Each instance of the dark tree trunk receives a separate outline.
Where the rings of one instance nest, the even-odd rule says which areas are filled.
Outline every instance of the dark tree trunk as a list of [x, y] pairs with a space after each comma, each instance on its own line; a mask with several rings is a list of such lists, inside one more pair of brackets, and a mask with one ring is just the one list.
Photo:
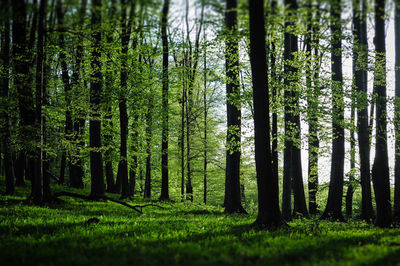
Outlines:
[[118, 167], [118, 174], [120, 178], [121, 182], [121, 198], [127, 198], [129, 195], [128, 164], [127, 163], [127, 148], [128, 126], [129, 122], [128, 120], [126, 100], [126, 94], [128, 93], [127, 80], [128, 76], [127, 71], [127, 60], [128, 46], [131, 33], [130, 25], [131, 24], [127, 25], [126, 13], [126, 5], [125, 0], [121, 0], [122, 9], [121, 24], [122, 29], [121, 42], [121, 73], [120, 77], [121, 89], [121, 93], [119, 96], [120, 125], [120, 159]]
[[[272, 81], [270, 82], [272, 91], [272, 97], [273, 97], [272, 101], [274, 104], [272, 107], [272, 145], [271, 150], [272, 162], [272, 166], [274, 178], [279, 178], [279, 168], [278, 145], [278, 115], [277, 104], [279, 100], [278, 95], [278, 79], [277, 72], [276, 55], [277, 51], [274, 36], [272, 36], [271, 43], [270, 58], [271, 62], [271, 77]], [[271, 0], [271, 17], [277, 16], [277, 0]], [[275, 25], [271, 25], [273, 26], [275, 32]]]
[[[35, 195], [41, 194], [40, 201], [47, 202], [51, 200], [50, 180], [49, 178], [47, 166], [48, 166], [47, 157], [44, 147], [46, 140], [46, 121], [45, 116], [43, 113], [43, 107], [47, 104], [46, 89], [46, 49], [46, 12], [47, 0], [41, 0], [39, 7], [37, 48], [36, 83], [36, 123], [39, 129], [38, 140], [40, 146], [38, 149], [37, 167], [39, 167], [37, 180], [36, 184], [37, 186], [36, 190], [39, 192]], [[34, 196], [34, 202], [36, 201]]]
[[[73, 140], [78, 146], [76, 153], [69, 166], [69, 181], [71, 186], [77, 188], [83, 188], [83, 176], [84, 174], [83, 161], [80, 154], [80, 150], [84, 148], [84, 143], [83, 136], [85, 124], [85, 116], [84, 112], [79, 107], [75, 109], [73, 120]], [[71, 87], [73, 91], [74, 100], [78, 102], [80, 97], [82, 96], [82, 87], [80, 83], [80, 75], [81, 67], [83, 60], [84, 50], [83, 43], [83, 39], [81, 35], [78, 40], [78, 44], [76, 50], [76, 59], [75, 64], [73, 70], [72, 78]], [[87, 0], [81, 0], [80, 8], [79, 11], [77, 27], [82, 31], [83, 29], [85, 19]]]
[[390, 198], [390, 191], [389, 170], [388, 161], [386, 107], [386, 59], [385, 36], [385, 23], [384, 19], [385, 11], [385, 0], [376, 0], [375, 5], [375, 51], [376, 49], [375, 57], [374, 86], [377, 93], [376, 106], [376, 150], [374, 162], [372, 170], [372, 178], [374, 187], [377, 210], [376, 225], [380, 227], [389, 227], [392, 223], [392, 214]]
[[357, 101], [357, 129], [359, 150], [360, 162], [360, 168], [361, 190], [362, 194], [361, 217], [364, 220], [368, 222], [372, 221], [374, 215], [372, 206], [371, 187], [370, 162], [370, 141], [368, 115], [367, 92], [367, 66], [368, 62], [367, 53], [368, 49], [367, 36], [367, 11], [366, 0], [362, 0], [362, 10], [360, 10], [360, 1], [358, 0], [353, 2], [354, 4], [353, 16], [354, 30], [354, 41], [357, 49], [353, 51], [353, 64], [357, 66], [354, 72], [354, 76], [355, 88], [358, 94]]
[[90, 160], [91, 182], [91, 197], [96, 199], [105, 196], [105, 188], [103, 170], [103, 164], [101, 148], [102, 147], [101, 140], [101, 127], [100, 116], [101, 94], [102, 90], [101, 53], [101, 9], [102, 5], [101, 0], [93, 0], [92, 5], [92, 12], [91, 25], [93, 33], [92, 34], [92, 39], [91, 66], [92, 70], [90, 84], [90, 109], [91, 111], [89, 128], [90, 140]]
[[[290, 81], [288, 77], [285, 77], [284, 82], [285, 87], [284, 94], [284, 122], [285, 136], [284, 141], [283, 174], [282, 197], [282, 214], [283, 218], [287, 221], [291, 219], [292, 210], [291, 206], [292, 200], [292, 178], [291, 174], [293, 170], [292, 159], [293, 145], [289, 135], [291, 131], [291, 123], [293, 120], [293, 111], [292, 94], [290, 90]], [[285, 62], [293, 59], [291, 51], [291, 42], [292, 36], [289, 32], [285, 31], [284, 36], [284, 58]], [[286, 63], [284, 66], [284, 72], [286, 73], [290, 70], [294, 70]], [[293, 23], [286, 19], [285, 24], [285, 28], [290, 27]], [[285, 4], [286, 6], [290, 3], [285, 0]], [[289, 8], [293, 10], [293, 7], [289, 7]]]
[[400, 35], [400, 0], [396, 0], [395, 3], [395, 66], [395, 174], [394, 181], [395, 185], [394, 190], [394, 219], [396, 223], [400, 223], [400, 97]]
[[225, 21], [228, 32], [225, 39], [226, 49], [225, 53], [226, 77], [226, 94], [227, 116], [226, 160], [225, 193], [225, 198], [224, 202], [225, 212], [230, 213], [247, 213], [241, 205], [240, 190], [240, 168], [241, 146], [241, 121], [239, 76], [239, 55], [237, 35], [237, 0], [226, 0], [226, 6]]
[[[112, 100], [112, 93], [114, 89], [113, 83], [114, 81], [113, 67], [113, 62], [111, 59], [111, 49], [107, 49], [107, 58], [108, 58], [106, 67], [105, 78], [104, 104], [105, 108], [104, 123], [104, 145], [105, 149], [104, 156], [105, 167], [106, 187], [106, 192], [113, 192], [114, 186], [115, 186], [114, 179], [113, 161], [112, 157], [113, 153], [113, 125], [112, 119], [113, 115]], [[112, 28], [105, 32], [106, 37], [106, 42], [108, 47], [112, 47], [113, 41], [113, 36], [115, 25], [115, 12], [116, 14], [115, 0], [112, 0], [110, 4], [111, 5], [108, 14], [108, 21]]]
[[[302, 174], [301, 157], [301, 149], [294, 143], [294, 139], [300, 140], [300, 125], [299, 94], [296, 90], [296, 84], [299, 82], [297, 77], [298, 73], [298, 69], [288, 64], [285, 64], [285, 72], [292, 75], [294, 77], [286, 77], [285, 80], [285, 135], [285, 143], [284, 176], [286, 183], [292, 181], [292, 187], [294, 198], [293, 215], [308, 216], [305, 198]], [[285, 46], [284, 57], [286, 62], [294, 59], [293, 53], [297, 53], [298, 49], [298, 39], [295, 34], [287, 32], [285, 35]], [[296, 16], [297, 4], [296, 0], [286, 0], [285, 3], [289, 8], [289, 17]], [[285, 219], [290, 218], [290, 194], [286, 189], [285, 191], [285, 215]], [[294, 24], [290, 21], [285, 23], [286, 29]], [[285, 188], [289, 188], [289, 185], [286, 184]]]
[[[318, 154], [319, 148], [318, 127], [319, 129], [318, 120], [318, 107], [319, 103], [318, 99], [319, 93], [319, 52], [318, 48], [319, 44], [319, 26], [320, 20], [319, 1], [317, 7], [317, 13], [315, 18], [315, 22], [313, 22], [311, 7], [313, 1], [309, 1], [308, 26], [308, 33], [306, 37], [306, 50], [310, 59], [309, 66], [309, 70], [307, 74], [307, 81], [308, 93], [307, 97], [308, 111], [308, 122], [309, 126], [308, 143], [308, 182], [309, 204], [309, 210], [310, 214], [315, 215], [318, 213], [318, 207], [316, 199], [318, 188]], [[312, 53], [312, 48], [314, 45], [314, 56]]]
[[186, 92], [185, 85], [183, 85], [182, 88], [181, 110], [181, 124], [180, 141], [180, 145], [181, 165], [181, 200], [183, 203], [185, 196], [185, 185], [184, 187], [185, 181], [185, 110], [186, 96]]
[[9, 110], [9, 86], [10, 64], [10, 10], [10, 0], [3, 0], [1, 6], [1, 11], [3, 15], [1, 20], [1, 24], [3, 29], [1, 41], [1, 60], [2, 70], [0, 74], [1, 80], [0, 80], [2, 103], [1, 101], [2, 108], [1, 117], [2, 121], [1, 138], [4, 157], [3, 159], [5, 180], [6, 182], [6, 194], [11, 195], [15, 193], [15, 184], [14, 171], [12, 158], [11, 151], [12, 153], [10, 139], [11, 135], [10, 131]]
[[131, 150], [133, 155], [132, 158], [132, 163], [130, 164], [129, 175], [129, 197], [133, 197], [135, 190], [137, 172], [138, 160], [137, 154], [138, 148], [138, 134], [137, 130], [138, 122], [138, 115], [136, 114], [135, 113], [134, 118], [132, 123], [131, 134], [131, 144], [132, 142]]
[[205, 29], [203, 34], [204, 42], [204, 50], [203, 61], [204, 59], [203, 72], [204, 92], [203, 97], [204, 119], [204, 150], [203, 177], [203, 203], [207, 205], [207, 170], [208, 162], [207, 151], [208, 147], [207, 138], [207, 123], [208, 115], [207, 94], [207, 65], [206, 40]]
[[168, 58], [169, 54], [168, 41], [167, 30], [168, 22], [169, 0], [164, 0], [164, 3], [162, 11], [161, 26], [161, 32], [163, 55], [162, 92], [162, 133], [161, 156], [161, 191], [160, 200], [169, 200], [169, 188], [168, 165], [168, 149], [169, 127], [168, 118], [169, 114], [168, 107], [168, 91], [169, 87], [168, 68]]
[[16, 186], [25, 186], [25, 180], [24, 182], [25, 177], [26, 165], [26, 156], [24, 151], [20, 151], [17, 155], [14, 164], [14, 170], [16, 181]]
[[[355, 151], [356, 153], [355, 146], [355, 137], [354, 126], [353, 128], [355, 121], [355, 96], [354, 91], [352, 91], [351, 98], [351, 114], [350, 137], [350, 168], [348, 176], [349, 176], [348, 184], [347, 189], [345, 201], [346, 201], [345, 205], [346, 215], [347, 218], [351, 218], [352, 216], [353, 197], [356, 186], [355, 173]], [[355, 64], [353, 64], [353, 74], [355, 69]]]
[[153, 115], [153, 107], [154, 109], [153, 100], [153, 95], [150, 95], [149, 101], [146, 114], [146, 155], [147, 153], [146, 160], [146, 166], [145, 183], [144, 194], [144, 198], [151, 198], [151, 154], [152, 131]]
[[330, 219], [344, 221], [342, 210], [343, 187], [344, 177], [344, 131], [343, 124], [344, 120], [343, 111], [343, 85], [342, 64], [341, 25], [340, 17], [341, 13], [341, 0], [331, 0], [331, 26], [330, 26], [332, 34], [331, 43], [331, 60], [332, 82], [332, 148], [331, 171], [330, 181], [327, 204], [324, 212], [321, 217], [323, 219]]
[[[65, 102], [66, 106], [65, 117], [65, 137], [67, 141], [70, 141], [73, 127], [71, 112], [71, 88], [69, 79], [68, 68], [66, 60], [65, 44], [63, 31], [64, 29], [64, 14], [62, 10], [62, 1], [58, 0], [57, 3], [56, 10], [58, 21], [58, 26], [60, 29], [59, 40], [59, 44], [61, 51], [59, 56], [60, 58], [62, 73], [62, 79], [64, 86]], [[67, 153], [64, 149], [61, 158], [60, 174], [59, 178], [59, 182], [62, 186], [63, 182], [64, 184]]]
[[271, 165], [270, 138], [269, 132], [270, 128], [269, 121], [269, 103], [268, 82], [266, 58], [264, 15], [263, 0], [250, 0], [249, 4], [250, 18], [250, 57], [252, 74], [253, 92], [254, 115], [255, 139], [255, 153], [257, 180], [258, 196], [258, 215], [255, 223], [259, 226], [272, 227], [277, 227], [283, 224], [283, 222], [279, 208], [279, 191], [277, 178], [273, 175]]
[[[26, 34], [27, 33], [26, 24], [26, 3], [22, 0], [12, 1], [12, 15], [13, 19], [12, 30], [12, 38], [13, 42], [12, 50], [14, 78], [14, 84], [18, 97], [18, 104], [21, 120], [19, 125], [21, 148], [21, 152], [24, 153], [29, 161], [34, 160], [34, 148], [27, 142], [36, 136], [33, 129], [35, 122], [35, 115], [32, 86], [28, 86], [29, 78], [29, 72], [30, 58], [28, 54]], [[32, 178], [32, 195], [37, 203], [41, 203], [41, 185], [39, 190], [35, 188], [40, 187], [35, 185], [36, 179]], [[32, 170], [29, 174], [31, 177], [35, 176]]]

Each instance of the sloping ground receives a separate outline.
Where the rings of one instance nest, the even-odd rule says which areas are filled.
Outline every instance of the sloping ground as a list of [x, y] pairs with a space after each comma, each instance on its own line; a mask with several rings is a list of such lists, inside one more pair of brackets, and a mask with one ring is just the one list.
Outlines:
[[[328, 265], [356, 265], [360, 264], [391, 265], [400, 264], [400, 229], [378, 229], [362, 222], [335, 223], [323, 221], [319, 222], [315, 219], [297, 220], [289, 223], [290, 227], [271, 232], [256, 230], [249, 225], [256, 219], [254, 214], [247, 216], [238, 215], [228, 216], [222, 213], [222, 208], [185, 203], [156, 203], [166, 208], [149, 207], [143, 208], [143, 215], [121, 205], [110, 202], [90, 202], [72, 198], [62, 198], [64, 202], [51, 206], [36, 207], [25, 201], [28, 192], [27, 188], [18, 188], [18, 196], [0, 196], [0, 265], [195, 265], [307, 265], [311, 264]], [[88, 190], [67, 190], [88, 195]], [[89, 218], [99, 218], [98, 222], [88, 223]], [[131, 204], [146, 204], [142, 201], [136, 201]], [[54, 190], [65, 189], [56, 186]], [[4, 192], [4, 184], [0, 190]]]

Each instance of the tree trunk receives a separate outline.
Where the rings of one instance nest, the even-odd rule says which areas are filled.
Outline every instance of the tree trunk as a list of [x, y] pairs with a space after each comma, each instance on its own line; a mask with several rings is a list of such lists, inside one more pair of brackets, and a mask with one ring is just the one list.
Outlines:
[[208, 115], [207, 94], [207, 64], [206, 41], [205, 28], [203, 33], [204, 43], [204, 50], [203, 61], [204, 63], [203, 68], [204, 92], [203, 97], [204, 119], [204, 149], [203, 176], [203, 203], [207, 205], [207, 170], [208, 162], [207, 151], [208, 147], [207, 138], [207, 123]]
[[[83, 109], [78, 107], [74, 109], [73, 120], [73, 142], [77, 143], [78, 147], [70, 163], [69, 168], [69, 181], [71, 186], [75, 188], [83, 188], [83, 176], [84, 174], [83, 161], [81, 157], [80, 150], [84, 148], [84, 143], [83, 136], [85, 124], [85, 115]], [[81, 67], [83, 60], [84, 51], [83, 44], [83, 37], [79, 35], [78, 44], [76, 50], [76, 59], [75, 64], [73, 69], [71, 87], [73, 89], [73, 93], [74, 105], [78, 105], [80, 96], [82, 98], [82, 87], [87, 87], [80, 83], [80, 77]], [[78, 14], [78, 21], [77, 26], [81, 32], [84, 26], [85, 16], [86, 12], [87, 0], [81, 0], [80, 8]]]
[[[318, 190], [318, 163], [319, 141], [318, 135], [319, 127], [318, 121], [319, 105], [318, 97], [320, 93], [319, 90], [319, 73], [320, 69], [319, 60], [319, 26], [320, 20], [319, 1], [317, 4], [317, 12], [314, 24], [313, 22], [311, 10], [311, 6], [309, 6], [310, 10], [308, 16], [309, 21], [308, 24], [308, 32], [306, 40], [306, 48], [307, 52], [310, 57], [310, 61], [309, 65], [310, 69], [307, 75], [307, 85], [309, 92], [307, 96], [308, 112], [308, 122], [309, 126], [308, 143], [308, 182], [309, 204], [309, 210], [310, 214], [315, 215], [318, 213], [318, 207], [316, 197]], [[314, 56], [312, 53], [312, 48], [314, 45]], [[311, 5], [313, 1], [309, 1], [309, 5]]]
[[259, 226], [272, 227], [279, 227], [283, 222], [279, 208], [279, 191], [277, 178], [273, 176], [271, 165], [270, 138], [269, 132], [270, 128], [269, 121], [269, 103], [268, 82], [266, 58], [264, 15], [263, 0], [250, 0], [249, 4], [250, 18], [250, 57], [252, 76], [253, 92], [255, 139], [255, 153], [258, 196], [258, 215], [255, 224]]
[[2, 129], [1, 139], [3, 146], [4, 152], [3, 150], [4, 156], [3, 160], [4, 168], [4, 172], [6, 184], [6, 194], [11, 195], [15, 193], [15, 181], [14, 170], [13, 166], [11, 144], [10, 139], [11, 135], [10, 131], [9, 110], [9, 86], [10, 64], [10, 4], [9, 0], [3, 0], [0, 9], [4, 17], [1, 20], [1, 24], [3, 29], [1, 41], [1, 58], [2, 70], [0, 74], [1, 80], [0, 80], [2, 103], [1, 101], [2, 109], [1, 115], [2, 123]]
[[[352, 89], [351, 98], [351, 114], [350, 137], [350, 170], [348, 175], [349, 177], [346, 195], [346, 205], [345, 203], [346, 211], [346, 215], [347, 219], [352, 217], [352, 213], [353, 197], [356, 186], [355, 173], [356, 169], [355, 168], [355, 152], [356, 154], [355, 145], [355, 134], [354, 130], [355, 120], [355, 95], [353, 90]], [[355, 64], [353, 64], [353, 74], [355, 69]]]
[[400, 223], [400, 0], [396, 0], [395, 3], [395, 66], [395, 127], [395, 174], [394, 181], [395, 185], [394, 192], [394, 219], [396, 223]]
[[[38, 150], [37, 167], [39, 166], [36, 186], [37, 184], [37, 197], [40, 192], [40, 201], [38, 197], [37, 202], [43, 201], [47, 202], [51, 200], [50, 182], [50, 178], [47, 172], [48, 172], [47, 165], [48, 167], [47, 156], [44, 147], [46, 140], [46, 121], [45, 116], [43, 113], [43, 107], [47, 104], [46, 89], [46, 48], [46, 12], [47, 0], [41, 0], [39, 6], [38, 29], [37, 52], [36, 85], [36, 124], [40, 130], [38, 136], [39, 146]], [[35, 203], [35, 194], [33, 199]]]
[[[13, 19], [12, 28], [12, 41], [13, 39], [12, 53], [14, 69], [14, 84], [18, 97], [18, 104], [21, 120], [19, 126], [19, 130], [21, 146], [21, 152], [25, 154], [30, 162], [34, 159], [34, 150], [28, 140], [31, 140], [35, 135], [33, 128], [35, 123], [35, 116], [32, 86], [28, 85], [30, 81], [29, 77], [29, 72], [30, 58], [28, 54], [26, 34], [27, 33], [26, 24], [26, 3], [22, 0], [12, 1], [12, 15]], [[37, 190], [35, 184], [36, 180], [32, 177], [32, 194], [38, 202], [41, 201], [41, 191]], [[31, 171], [30, 176], [33, 177], [33, 171]]]
[[[62, 10], [62, 1], [58, 0], [57, 3], [56, 10], [58, 21], [58, 26], [60, 30], [59, 37], [59, 44], [61, 51], [59, 55], [60, 60], [61, 64], [62, 74], [62, 79], [64, 86], [65, 102], [66, 106], [65, 117], [65, 138], [68, 142], [71, 141], [71, 137], [73, 126], [72, 118], [71, 113], [71, 88], [69, 79], [68, 68], [66, 60], [65, 44], [64, 39], [64, 32], [63, 34], [64, 26], [64, 14]], [[65, 172], [67, 157], [67, 151], [63, 150], [61, 158], [60, 174], [59, 179], [59, 183], [62, 185], [64, 182]], [[71, 160], [69, 158], [68, 162]]]
[[182, 88], [181, 110], [181, 124], [180, 141], [180, 145], [181, 165], [181, 201], [183, 202], [185, 198], [185, 185], [184, 187], [185, 181], [185, 131], [185, 110], [186, 96], [186, 92], [185, 85], [183, 85]]
[[328, 198], [327, 204], [324, 212], [321, 217], [323, 219], [330, 219], [344, 221], [342, 213], [343, 184], [344, 180], [344, 131], [343, 124], [344, 120], [343, 111], [343, 86], [341, 40], [341, 23], [340, 19], [341, 13], [341, 0], [331, 0], [331, 26], [330, 26], [332, 34], [331, 43], [331, 58], [332, 80], [332, 147], [331, 170]]
[[239, 55], [237, 35], [237, 0], [226, 0], [226, 6], [225, 21], [228, 32], [227, 33], [225, 41], [226, 47], [225, 55], [226, 75], [226, 94], [227, 116], [226, 160], [225, 193], [225, 212], [230, 213], [247, 213], [241, 205], [240, 192], [240, 168], [241, 146], [241, 116], [240, 97], [239, 74]]
[[362, 197], [361, 212], [361, 219], [371, 223], [374, 215], [372, 206], [371, 187], [370, 164], [370, 138], [368, 116], [367, 89], [368, 84], [367, 75], [368, 60], [367, 55], [368, 48], [367, 37], [367, 5], [366, 0], [362, 0], [362, 10], [360, 10], [360, 0], [353, 1], [354, 7], [353, 13], [354, 35], [354, 41], [357, 47], [353, 52], [353, 65], [357, 66], [354, 72], [355, 90], [356, 88], [358, 94], [357, 101], [357, 129], [359, 150], [360, 162], [360, 173]]
[[145, 183], [144, 194], [144, 198], [151, 198], [151, 150], [152, 134], [152, 130], [153, 114], [152, 114], [154, 106], [153, 105], [153, 95], [150, 95], [149, 99], [148, 108], [146, 112], [146, 155], [147, 153], [146, 160], [146, 166]]
[[[278, 96], [278, 78], [277, 74], [276, 53], [277, 53], [275, 40], [272, 32], [270, 56], [271, 70], [271, 83], [270, 81], [272, 92], [272, 101], [274, 104], [272, 107], [272, 145], [271, 149], [272, 163], [274, 178], [279, 179], [279, 168], [278, 145], [278, 107], [277, 107], [279, 99]], [[277, 16], [277, 0], [271, 0], [271, 17]], [[276, 29], [276, 25], [272, 25], [274, 32]], [[273, 21], [270, 22], [273, 23]]]
[[[107, 62], [105, 74], [105, 85], [104, 100], [105, 112], [104, 119], [105, 117], [104, 126], [104, 144], [105, 150], [104, 157], [105, 165], [106, 187], [106, 192], [114, 192], [113, 190], [115, 185], [114, 181], [113, 158], [113, 125], [114, 125], [112, 120], [113, 116], [112, 99], [112, 94], [114, 90], [114, 73], [113, 65], [111, 49], [107, 49]], [[106, 42], [108, 47], [112, 47], [114, 41], [113, 36], [115, 25], [116, 1], [112, 0], [110, 4], [111, 5], [109, 10], [108, 17], [109, 23], [112, 27], [107, 31], [105, 32], [106, 36]]]
[[130, 36], [131, 30], [129, 25], [127, 25], [126, 12], [126, 5], [125, 0], [121, 0], [122, 11], [121, 26], [122, 30], [121, 41], [121, 73], [120, 77], [121, 89], [121, 93], [119, 96], [120, 125], [120, 159], [118, 167], [118, 172], [121, 182], [121, 199], [129, 197], [128, 163], [127, 165], [127, 148], [128, 126], [129, 122], [128, 119], [126, 101], [126, 94], [128, 93], [127, 80], [128, 76], [127, 69], [127, 59], [128, 47]]
[[372, 178], [374, 187], [377, 210], [376, 225], [380, 227], [389, 227], [392, 223], [392, 214], [390, 198], [390, 191], [389, 170], [388, 161], [386, 107], [386, 59], [385, 36], [385, 23], [384, 19], [385, 11], [385, 0], [376, 0], [375, 5], [375, 59], [374, 82], [374, 87], [377, 93], [376, 106], [376, 150], [374, 162], [372, 170]]
[[169, 87], [168, 68], [168, 60], [169, 54], [168, 41], [167, 30], [168, 22], [169, 0], [164, 0], [164, 3], [162, 11], [161, 26], [161, 33], [163, 52], [162, 87], [162, 133], [161, 156], [161, 191], [160, 200], [169, 200], [169, 187], [168, 164], [168, 149], [169, 127], [168, 118], [169, 114], [168, 107], [168, 91]]
[[95, 199], [104, 197], [105, 191], [103, 169], [103, 164], [101, 148], [102, 147], [101, 140], [101, 124], [100, 119], [101, 117], [100, 112], [102, 85], [102, 74], [101, 69], [102, 65], [101, 60], [101, 9], [102, 5], [101, 0], [93, 0], [92, 5], [92, 16], [91, 21], [92, 33], [92, 37], [91, 68], [92, 70], [90, 82], [90, 108], [91, 112], [90, 117], [89, 131], [90, 137], [90, 160], [91, 182], [91, 197]]

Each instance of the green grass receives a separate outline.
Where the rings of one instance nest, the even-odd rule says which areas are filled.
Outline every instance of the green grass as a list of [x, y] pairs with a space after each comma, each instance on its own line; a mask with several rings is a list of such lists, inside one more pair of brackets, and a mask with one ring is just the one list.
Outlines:
[[[357, 265], [361, 264], [382, 265], [400, 265], [400, 233], [398, 229], [379, 229], [365, 223], [351, 221], [347, 223], [319, 222], [315, 219], [296, 220], [290, 223], [290, 227], [272, 231], [259, 231], [250, 226], [255, 219], [255, 214], [226, 216], [219, 207], [178, 203], [173, 204], [157, 203], [166, 208], [146, 207], [143, 216], [126, 207], [110, 202], [88, 202], [71, 198], [62, 198], [65, 202], [57, 205], [39, 207], [31, 205], [25, 201], [29, 188], [18, 188], [18, 196], [0, 196], [0, 265], [241, 265], [308, 265], [312, 264], [325, 265]], [[95, 217], [100, 219], [99, 224], [86, 224], [87, 219]], [[67, 190], [88, 195], [87, 190]], [[137, 201], [131, 204], [140, 204], [144, 201]], [[65, 189], [55, 186], [54, 190]], [[4, 192], [4, 186], [0, 186], [0, 190]]]

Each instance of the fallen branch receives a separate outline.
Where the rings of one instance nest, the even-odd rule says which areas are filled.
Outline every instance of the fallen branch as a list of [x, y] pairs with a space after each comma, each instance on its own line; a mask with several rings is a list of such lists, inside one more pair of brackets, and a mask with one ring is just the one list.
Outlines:
[[107, 196], [93, 197], [79, 194], [70, 192], [63, 191], [54, 194], [53, 197], [57, 198], [62, 196], [66, 196], [90, 201], [93, 200], [99, 200], [99, 199], [112, 201], [112, 202], [120, 204], [134, 210], [140, 214], [143, 214], [143, 208], [150, 206], [157, 207], [161, 209], [164, 209], [164, 207], [155, 204], [135, 205], [131, 205], [127, 203], [120, 200], [108, 197]]

